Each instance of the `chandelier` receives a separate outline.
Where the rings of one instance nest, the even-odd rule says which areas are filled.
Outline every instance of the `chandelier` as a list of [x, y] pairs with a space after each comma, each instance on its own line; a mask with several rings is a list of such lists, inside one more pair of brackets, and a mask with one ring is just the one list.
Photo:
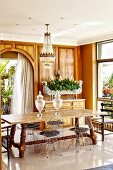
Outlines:
[[49, 24], [45, 24], [47, 27], [47, 32], [45, 33], [44, 34], [44, 40], [42, 52], [40, 55], [40, 61], [46, 65], [44, 66], [49, 66], [51, 64], [55, 61], [55, 53], [54, 55], [51, 41], [51, 33], [48, 32], [48, 29]]

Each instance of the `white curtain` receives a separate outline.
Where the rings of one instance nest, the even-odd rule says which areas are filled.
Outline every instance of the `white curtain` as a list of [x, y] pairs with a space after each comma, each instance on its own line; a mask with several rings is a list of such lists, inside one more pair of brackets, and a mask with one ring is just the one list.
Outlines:
[[21, 114], [28, 113], [33, 111], [33, 69], [30, 62], [29, 63], [28, 59], [21, 54], [19, 52], [18, 56], [16, 70], [15, 74], [14, 87], [13, 95], [12, 99], [11, 108], [11, 113], [16, 114]]

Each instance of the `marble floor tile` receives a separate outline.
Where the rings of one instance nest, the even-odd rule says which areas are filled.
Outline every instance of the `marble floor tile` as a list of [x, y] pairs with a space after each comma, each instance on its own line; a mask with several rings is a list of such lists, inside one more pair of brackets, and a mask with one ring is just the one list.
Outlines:
[[[101, 136], [97, 134], [97, 144], [95, 145], [91, 145], [91, 151], [89, 146], [80, 146], [78, 154], [74, 145], [70, 146], [70, 148], [68, 148], [70, 142], [69, 140], [62, 142], [61, 143], [62, 153], [62, 157], [59, 153], [58, 150], [56, 151], [51, 150], [50, 155], [49, 153], [49, 158], [47, 158], [47, 150], [48, 148], [41, 145], [27, 146], [26, 148], [25, 157], [23, 158], [18, 158], [18, 150], [14, 148], [9, 162], [8, 162], [6, 154], [3, 154], [2, 159], [2, 164], [3, 170], [83, 170], [100, 166], [112, 164], [113, 162], [113, 135], [105, 136], [105, 140], [103, 143], [101, 140]], [[40, 149], [42, 146], [43, 148], [44, 149]]]

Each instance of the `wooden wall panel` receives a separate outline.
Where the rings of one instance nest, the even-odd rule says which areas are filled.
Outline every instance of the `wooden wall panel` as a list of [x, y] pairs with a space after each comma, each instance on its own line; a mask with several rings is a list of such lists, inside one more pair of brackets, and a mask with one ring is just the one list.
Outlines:
[[68, 48], [59, 48], [59, 54], [58, 52], [59, 56], [58, 55], [59, 59], [59, 68], [61, 76], [63, 79], [69, 77], [70, 78], [74, 78], [74, 49]]
[[27, 52], [32, 58], [33, 60], [34, 58], [34, 46], [32, 45], [24, 45], [16, 44], [16, 48], [19, 49], [20, 49]]
[[74, 66], [75, 78], [77, 80], [82, 80], [82, 59], [81, 48], [82, 47], [78, 46], [74, 48], [75, 60], [75, 68]]
[[0, 44], [0, 51], [4, 49], [9, 49], [13, 46], [10, 44]]
[[6, 52], [1, 55], [1, 58], [8, 59], [17, 59], [18, 53], [16, 52], [10, 51], [12, 52]]
[[58, 69], [58, 46], [55, 46], [54, 51], [56, 59], [55, 60], [55, 74]]

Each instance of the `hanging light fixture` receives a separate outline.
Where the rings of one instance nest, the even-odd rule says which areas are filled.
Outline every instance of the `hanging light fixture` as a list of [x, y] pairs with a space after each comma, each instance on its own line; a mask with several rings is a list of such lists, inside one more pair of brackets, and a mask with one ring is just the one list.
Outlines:
[[48, 28], [49, 24], [45, 24], [47, 27], [47, 31], [44, 35], [44, 40], [42, 52], [40, 55], [40, 59], [42, 63], [43, 63], [47, 66], [48, 66], [54, 62], [55, 60], [55, 53], [54, 55], [51, 41], [51, 33], [48, 32]]

